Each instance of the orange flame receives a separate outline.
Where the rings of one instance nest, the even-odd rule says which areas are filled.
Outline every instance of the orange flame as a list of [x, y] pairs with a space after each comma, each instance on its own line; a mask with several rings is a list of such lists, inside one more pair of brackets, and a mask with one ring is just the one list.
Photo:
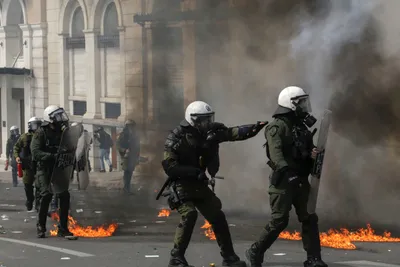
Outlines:
[[205, 222], [203, 226], [202, 225], [201, 229], [207, 229], [204, 232], [205, 236], [209, 238], [211, 240], [216, 240], [216, 237], [212, 229], [212, 226], [206, 219]]
[[167, 209], [163, 209], [159, 211], [158, 217], [169, 217], [171, 211]]
[[[370, 224], [367, 224], [367, 228], [361, 228], [356, 231], [349, 231], [348, 229], [342, 228], [339, 230], [331, 229], [326, 232], [320, 233], [321, 246], [328, 247], [343, 249], [352, 250], [356, 249], [356, 246], [351, 242], [400, 242], [400, 238], [395, 238], [391, 237], [391, 233], [386, 231], [381, 235], [376, 235]], [[301, 234], [298, 232], [290, 233], [284, 230], [278, 237], [282, 239], [293, 240], [301, 240]]]
[[[113, 232], [114, 233], [118, 226], [116, 223], [106, 226], [108, 227], [104, 226], [95, 227], [91, 226], [83, 227], [78, 225], [76, 220], [72, 217], [69, 214], [68, 219], [69, 223], [68, 225], [69, 231], [73, 233], [75, 236], [82, 237], [88, 237], [92, 238], [101, 237], [107, 237], [112, 236]], [[52, 220], [59, 221], [59, 216], [57, 213], [53, 212], [51, 216]], [[55, 223], [54, 228], [55, 226], [56, 230], [50, 230], [50, 235], [52, 236], [56, 236], [58, 231], [57, 229], [57, 225]]]

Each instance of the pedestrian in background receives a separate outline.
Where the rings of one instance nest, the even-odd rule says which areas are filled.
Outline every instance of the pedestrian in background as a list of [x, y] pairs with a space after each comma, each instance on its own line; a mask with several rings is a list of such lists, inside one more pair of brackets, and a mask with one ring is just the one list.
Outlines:
[[99, 141], [100, 155], [100, 164], [101, 168], [100, 172], [105, 172], [105, 166], [104, 161], [107, 161], [106, 162], [109, 167], [109, 171], [112, 172], [113, 169], [112, 164], [109, 157], [110, 155], [110, 150], [113, 145], [113, 142], [111, 136], [106, 132], [105, 131], [103, 127], [99, 127], [97, 131], [95, 131], [94, 135], [95, 139]]

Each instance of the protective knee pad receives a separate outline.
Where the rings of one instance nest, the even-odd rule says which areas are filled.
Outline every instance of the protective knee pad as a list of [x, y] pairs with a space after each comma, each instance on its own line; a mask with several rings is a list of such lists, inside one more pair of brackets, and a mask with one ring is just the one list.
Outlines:
[[289, 222], [289, 218], [287, 217], [279, 217], [281, 218], [276, 218], [271, 221], [265, 228], [268, 231], [266, 232], [275, 231], [281, 232], [287, 227]]
[[182, 228], [186, 226], [194, 226], [196, 223], [198, 215], [198, 212], [195, 210], [191, 210], [193, 211], [190, 211], [184, 215], [182, 217], [182, 221], [179, 225], [178, 227]]

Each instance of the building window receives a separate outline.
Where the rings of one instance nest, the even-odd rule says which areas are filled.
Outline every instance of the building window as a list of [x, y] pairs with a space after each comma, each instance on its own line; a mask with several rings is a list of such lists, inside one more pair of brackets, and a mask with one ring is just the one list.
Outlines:
[[84, 27], [84, 19], [83, 12], [80, 6], [75, 11], [71, 21], [70, 34], [66, 41], [66, 48], [69, 49], [84, 49], [85, 47], [85, 39], [83, 31]]
[[105, 103], [105, 118], [110, 119], [117, 119], [121, 114], [121, 105], [118, 103]]
[[113, 47], [118, 47], [118, 49], [120, 44], [119, 42], [118, 19], [118, 15], [114, 1], [107, 6], [107, 7], [104, 14], [103, 23], [103, 34], [102, 36], [98, 36], [98, 48]]
[[73, 115], [82, 116], [86, 113], [87, 109], [86, 101], [73, 101]]

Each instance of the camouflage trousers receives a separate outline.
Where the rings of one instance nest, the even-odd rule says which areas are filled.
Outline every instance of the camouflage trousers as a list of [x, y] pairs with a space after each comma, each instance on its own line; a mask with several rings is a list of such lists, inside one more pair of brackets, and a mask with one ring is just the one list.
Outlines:
[[221, 255], [233, 255], [234, 251], [230, 232], [224, 212], [222, 210], [222, 204], [219, 198], [205, 185], [201, 185], [194, 188], [178, 188], [179, 196], [186, 195], [181, 204], [177, 208], [177, 210], [181, 216], [180, 222], [176, 229], [174, 241], [174, 251], [183, 256], [190, 242], [191, 238], [198, 216], [198, 211], [202, 214], [207, 221], [211, 224], [216, 237], [217, 242], [221, 250]]
[[309, 256], [319, 257], [321, 252], [318, 224], [318, 218], [316, 214], [309, 214], [307, 211], [307, 205], [310, 186], [308, 182], [306, 182], [299, 186], [294, 186], [290, 185], [286, 182], [283, 182], [276, 187], [271, 185], [269, 189], [271, 213], [271, 220], [264, 228], [258, 240], [252, 246], [252, 248], [262, 254], [275, 242], [279, 235], [287, 226], [289, 222], [289, 213], [293, 205], [299, 221], [302, 225], [302, 237], [303, 247]]

